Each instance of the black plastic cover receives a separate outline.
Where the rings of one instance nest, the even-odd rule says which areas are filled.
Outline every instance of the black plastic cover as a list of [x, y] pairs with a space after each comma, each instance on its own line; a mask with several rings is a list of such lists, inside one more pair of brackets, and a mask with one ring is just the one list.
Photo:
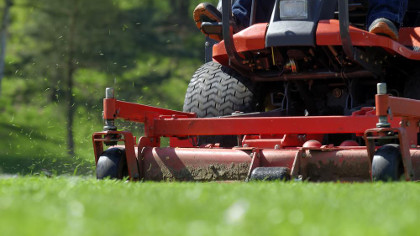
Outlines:
[[332, 19], [337, 5], [337, 0], [308, 0], [308, 19], [302, 20], [280, 20], [280, 0], [277, 0], [275, 5], [267, 32], [266, 39], [266, 47], [285, 46], [315, 46], [315, 34], [318, 21], [324, 19]]

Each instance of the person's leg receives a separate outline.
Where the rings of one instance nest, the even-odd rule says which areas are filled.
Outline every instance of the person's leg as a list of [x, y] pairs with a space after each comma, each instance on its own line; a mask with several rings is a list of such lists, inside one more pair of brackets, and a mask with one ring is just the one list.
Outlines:
[[385, 18], [393, 22], [398, 27], [402, 26], [401, 25], [407, 9], [408, 0], [369, 0], [369, 9], [367, 22], [369, 26], [376, 19], [381, 18]]
[[236, 24], [239, 29], [241, 29], [245, 28], [249, 26], [251, 10], [252, 0], [236, 0], [232, 6], [232, 13], [235, 19]]
[[369, 9], [367, 21], [368, 30], [372, 33], [384, 35], [396, 40], [398, 39], [398, 29], [402, 24], [407, 8], [408, 0], [369, 0]]
[[[232, 7], [232, 12], [235, 18], [236, 23], [239, 29], [242, 29], [248, 27], [250, 23], [252, 0], [237, 0]], [[270, 18], [276, 0], [257, 0], [256, 16], [255, 23], [269, 22]]]

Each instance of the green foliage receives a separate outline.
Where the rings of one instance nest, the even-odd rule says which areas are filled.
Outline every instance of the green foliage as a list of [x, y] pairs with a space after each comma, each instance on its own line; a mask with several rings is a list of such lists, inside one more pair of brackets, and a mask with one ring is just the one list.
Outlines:
[[[15, 75], [32, 80], [42, 89], [49, 89], [53, 101], [64, 99], [62, 91], [66, 87], [63, 78], [67, 68], [66, 61], [69, 54], [69, 39], [71, 33], [76, 42], [74, 49], [75, 58], [72, 62], [76, 68], [94, 70], [101, 74], [107, 74], [107, 86], [115, 86], [114, 81], [124, 81], [119, 90], [123, 90], [122, 99], [136, 100], [141, 97], [150, 103], [156, 103], [156, 94], [137, 94], [145, 87], [151, 87], [147, 84], [150, 80], [154, 84], [165, 84], [165, 80], [177, 80], [184, 86], [176, 86], [180, 89], [184, 89], [194, 69], [199, 66], [203, 57], [203, 37], [195, 27], [190, 15], [179, 16], [170, 1], [128, 1], [94, 0], [90, 1], [72, 0], [61, 1], [45, 0], [38, 1], [18, 0], [13, 10], [13, 23], [11, 27], [11, 42], [8, 55], [8, 75]], [[168, 106], [178, 108], [182, 105], [181, 99], [177, 99], [175, 104], [170, 96], [167, 104], [165, 100], [159, 102]], [[185, 91], [168, 91], [164, 90], [157, 93], [179, 93], [180, 98]], [[72, 15], [75, 15], [75, 29], [70, 29], [71, 25]], [[191, 12], [198, 0], [189, 4], [188, 12]], [[86, 85], [78, 83], [77, 87], [91, 86], [91, 82]], [[97, 99], [103, 95], [102, 91], [99, 96], [95, 94]], [[144, 70], [136, 73], [136, 69]]]
[[418, 212], [420, 187], [417, 183], [334, 184], [292, 183], [231, 183], [227, 184], [215, 183], [127, 183], [119, 181], [97, 181], [93, 179], [69, 178], [14, 178], [0, 180], [0, 234], [5, 235], [143, 235], [306, 235], [418, 235], [417, 223], [420, 219]]
[[[172, 0], [159, 1], [113, 0], [59, 0], [16, 0], [11, 10], [12, 15], [6, 59], [6, 76], [3, 82], [3, 95], [0, 99], [0, 138], [6, 142], [0, 142], [0, 173], [40, 173], [43, 169], [54, 170], [58, 173], [73, 173], [74, 169], [82, 162], [79, 173], [91, 173], [93, 164], [93, 154], [91, 141], [91, 133], [102, 130], [101, 117], [103, 96], [106, 87], [114, 87], [118, 98], [122, 100], [181, 110], [187, 85], [192, 74], [202, 64], [204, 37], [196, 28], [192, 18], [192, 10], [201, 1], [195, 0], [176, 1]], [[67, 86], [66, 77], [70, 66], [74, 67], [74, 82], [72, 94], [75, 112], [74, 132], [76, 147], [76, 157], [69, 159], [66, 153], [66, 98], [65, 93]], [[141, 126], [128, 126], [122, 122], [122, 128], [127, 128], [136, 132], [141, 132]], [[70, 44], [70, 37], [74, 38], [74, 43]]]
[[[75, 130], [78, 148], [75, 158], [68, 158], [66, 153], [65, 132], [64, 126], [65, 118], [62, 114], [64, 109], [56, 103], [46, 103], [42, 92], [32, 97], [31, 104], [19, 103], [12, 105], [11, 99], [5, 95], [1, 98], [0, 115], [0, 150], [0, 173], [38, 174], [45, 171], [57, 174], [73, 174], [76, 168], [78, 174], [91, 174], [93, 171], [93, 157], [91, 149], [90, 136], [93, 131], [101, 128], [97, 120], [96, 115], [90, 114], [76, 117]], [[19, 89], [26, 84], [18, 79], [6, 79], [4, 85], [5, 91], [12, 92]], [[33, 106], [36, 101], [43, 106]]]

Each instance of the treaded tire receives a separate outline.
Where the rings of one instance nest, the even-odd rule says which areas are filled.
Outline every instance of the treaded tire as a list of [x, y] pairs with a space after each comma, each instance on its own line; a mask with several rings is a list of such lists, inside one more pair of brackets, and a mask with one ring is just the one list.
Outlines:
[[[230, 115], [237, 111], [246, 113], [257, 111], [257, 101], [256, 90], [252, 83], [249, 79], [245, 78], [230, 68], [223, 66], [216, 62], [211, 61], [204, 64], [196, 71], [192, 77], [187, 89], [183, 109], [186, 112], [192, 112], [196, 113], [198, 117], [216, 117]], [[219, 143], [224, 147], [229, 147], [237, 145], [237, 140], [236, 136], [200, 136], [198, 142], [199, 145], [211, 143]]]
[[404, 172], [401, 155], [399, 145], [395, 144], [386, 144], [377, 150], [373, 158], [372, 165], [372, 177], [373, 181], [396, 181], [400, 180]]
[[103, 179], [107, 178], [114, 179], [122, 179], [128, 175], [128, 171], [127, 166], [125, 155], [125, 150], [122, 148], [115, 148], [115, 147], [107, 150], [102, 153], [98, 160], [96, 168], [96, 173], [97, 179]]

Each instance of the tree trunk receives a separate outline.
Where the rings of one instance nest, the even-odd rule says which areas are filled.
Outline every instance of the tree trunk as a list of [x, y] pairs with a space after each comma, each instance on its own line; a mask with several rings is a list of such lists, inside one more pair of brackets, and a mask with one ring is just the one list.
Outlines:
[[190, 20], [192, 16], [192, 11], [190, 14], [189, 10], [190, 0], [171, 0], [171, 5], [176, 22], [177, 23], [182, 25], [189, 21], [191, 21]]
[[72, 158], [75, 153], [75, 148], [73, 130], [74, 116], [74, 112], [76, 108], [73, 93], [73, 80], [75, 70], [74, 59], [75, 50], [74, 47], [75, 42], [74, 41], [76, 22], [75, 23], [78, 10], [77, 7], [77, 0], [73, 4], [74, 8], [71, 11], [69, 18], [68, 52], [67, 59], [67, 72], [66, 76], [67, 86], [66, 90], [67, 106], [67, 147], [68, 153]]
[[2, 93], [2, 80], [4, 76], [5, 62], [5, 55], [7, 40], [8, 29], [10, 22], [9, 23], [10, 15], [10, 8], [13, 4], [13, 0], [5, 0], [5, 4], [4, 9], [2, 21], [0, 32], [0, 97]]

